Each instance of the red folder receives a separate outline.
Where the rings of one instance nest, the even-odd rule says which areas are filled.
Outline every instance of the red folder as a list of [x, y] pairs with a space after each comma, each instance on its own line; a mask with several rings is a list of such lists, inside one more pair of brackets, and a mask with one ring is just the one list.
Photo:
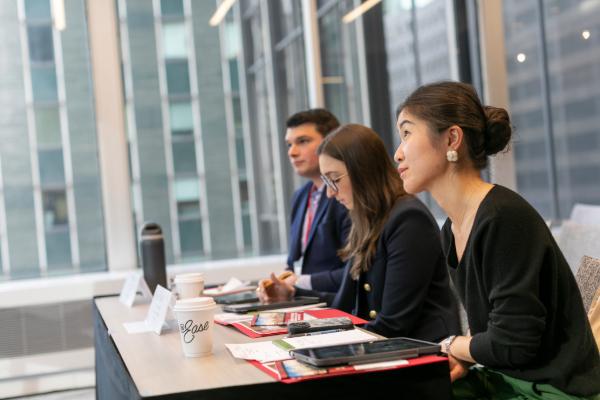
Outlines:
[[239, 323], [230, 324], [235, 327], [243, 333], [251, 338], [258, 338], [268, 336], [278, 335], [282, 334], [287, 333], [287, 329], [285, 328], [271, 331], [267, 331], [268, 333], [261, 334], [257, 333], [245, 326]]
[[287, 378], [281, 379], [276, 372], [255, 360], [246, 360], [250, 363], [263, 371], [273, 378], [284, 383], [289, 384], [307, 380], [327, 378], [332, 376], [336, 376], [360, 374], [388, 370], [403, 368], [438, 362], [446, 362], [449, 360], [445, 357], [435, 356], [425, 356], [407, 360], [409, 364], [395, 366], [387, 368], [342, 372], [330, 374], [307, 376], [299, 378]]
[[[324, 310], [305, 310], [304, 312], [318, 319], [346, 317], [350, 318], [352, 322], [356, 325], [361, 325], [369, 322], [342, 311], [334, 309], [326, 309]], [[287, 329], [275, 330], [263, 334], [259, 334], [255, 332], [243, 325], [239, 323], [230, 324], [235, 327], [240, 331], [251, 338], [258, 338], [262, 337], [282, 334], [287, 333]], [[220, 322], [214, 321], [218, 324]], [[225, 324], [221, 323], [223, 325], [227, 325]]]
[[346, 317], [350, 318], [355, 325], [359, 325], [368, 323], [368, 321], [362, 319], [342, 311], [335, 309], [326, 309], [322, 310], [305, 310], [304, 312], [318, 319], [335, 318]]

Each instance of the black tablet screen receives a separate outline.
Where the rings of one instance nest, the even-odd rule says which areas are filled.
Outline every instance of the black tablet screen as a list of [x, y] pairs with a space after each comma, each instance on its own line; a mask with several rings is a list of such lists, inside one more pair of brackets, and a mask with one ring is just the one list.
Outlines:
[[403, 350], [408, 350], [426, 347], [428, 344], [404, 339], [398, 339], [396, 340], [385, 340], [363, 343], [334, 346], [322, 348], [299, 350], [294, 350], [294, 352], [300, 354], [316, 359], [328, 359], [342, 357], [348, 357], [360, 355], [375, 354]]
[[258, 300], [258, 296], [255, 291], [247, 291], [249, 292], [244, 292], [214, 297], [215, 302], [218, 304], [225, 304], [229, 303], [231, 304], [235, 303], [248, 302], [246, 303], [255, 302]]

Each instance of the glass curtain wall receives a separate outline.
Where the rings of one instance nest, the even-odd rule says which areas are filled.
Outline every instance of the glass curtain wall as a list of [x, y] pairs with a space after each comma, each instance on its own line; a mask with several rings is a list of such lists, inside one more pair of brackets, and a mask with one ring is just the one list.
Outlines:
[[[25, 1], [25, 17], [27, 44], [29, 52], [29, 71], [31, 78], [31, 93], [34, 119], [36, 123], [35, 129], [30, 129], [31, 162], [33, 169], [34, 199], [42, 203], [43, 236], [39, 235], [38, 248], [40, 252], [40, 265], [48, 272], [59, 271], [79, 266], [78, 254], [73, 260], [72, 248], [77, 246], [77, 233], [71, 231], [69, 221], [69, 205], [73, 207], [72, 184], [72, 170], [69, 152], [64, 152], [64, 145], [68, 143], [68, 132], [63, 142], [61, 125], [65, 124], [66, 120], [61, 121], [61, 113], [64, 118], [64, 99], [59, 98], [59, 86], [64, 86], [64, 77], [60, 83], [57, 75], [64, 71], [56, 71], [62, 67], [56, 50], [61, 51], [60, 47], [54, 45], [54, 34], [51, 11], [49, 2], [39, 2]], [[70, 242], [73, 236], [75, 246]], [[38, 235], [40, 230], [38, 218]]]
[[[383, 0], [384, 24], [388, 62], [388, 72], [390, 79], [390, 97], [392, 109], [392, 113], [395, 119], [395, 109], [409, 93], [420, 85], [441, 80], [458, 80], [458, 70], [456, 56], [456, 40], [452, 3], [445, 0]], [[395, 143], [399, 145], [399, 138], [395, 135]]]
[[[359, 0], [318, 0], [319, 29], [325, 104], [344, 123], [360, 123], [370, 126], [375, 124], [370, 118], [373, 110], [369, 110], [369, 96], [389, 95], [389, 116], [393, 132], [377, 132], [381, 135], [392, 134], [394, 147], [399, 146], [399, 139], [395, 129], [395, 108], [413, 89], [425, 83], [441, 80], [458, 80], [457, 48], [455, 31], [453, 2], [446, 0], [382, 0], [383, 32], [385, 44], [385, 56], [389, 86], [385, 88], [370, 88], [367, 84], [369, 71], [365, 61], [365, 28], [361, 17], [347, 23], [342, 22], [342, 18], [361, 4]], [[446, 218], [445, 214], [428, 194], [420, 195], [438, 219]], [[368, 93], [373, 89], [378, 93]]]
[[283, 253], [287, 251], [287, 217], [284, 204], [290, 200], [284, 198], [282, 164], [286, 162], [285, 149], [283, 145], [283, 131], [278, 121], [277, 105], [275, 90], [271, 22], [269, 18], [269, 2], [257, 0], [236, 3], [236, 22], [240, 27], [243, 46], [243, 59], [240, 65], [245, 73], [242, 90], [248, 95], [242, 101], [242, 107], [248, 116], [251, 151], [254, 164], [254, 178], [259, 239], [259, 254]]
[[[202, 222], [202, 229], [193, 236], [213, 246], [221, 241], [213, 240], [215, 226], [224, 227], [224, 221], [205, 227], [204, 222], [220, 214], [211, 205], [209, 179], [218, 172], [216, 166], [206, 161], [208, 154], [228, 156], [226, 165], [221, 164], [221, 187], [229, 186], [228, 194], [219, 200], [229, 202], [229, 228], [228, 246], [239, 256], [285, 253], [287, 249], [289, 208], [292, 194], [304, 182], [292, 172], [284, 142], [285, 120], [294, 113], [309, 108], [304, 43], [302, 4], [300, 0], [249, 0], [236, 2], [218, 28], [209, 27], [205, 18], [194, 12], [194, 7], [204, 6], [204, 16], [212, 13], [219, 1], [153, 0], [154, 21], [151, 25], [147, 2], [140, 0], [117, 0], [125, 7], [129, 20], [135, 10], [136, 24], [125, 23], [129, 36], [127, 49], [123, 48], [124, 79], [132, 82], [126, 92], [134, 201], [138, 226], [144, 219], [156, 219], [163, 225], [171, 225], [169, 263], [189, 260], [176, 248], [183, 211], [194, 209], [193, 217]], [[448, 0], [420, 0], [415, 2], [383, 2], [387, 68], [392, 88], [381, 92], [390, 99], [389, 119], [393, 119], [394, 109], [404, 93], [418, 84], [441, 79], [457, 79], [452, 2]], [[358, 0], [329, 0], [316, 2], [325, 104], [343, 122], [371, 124], [368, 62], [365, 51], [365, 32], [362, 17], [349, 23], [342, 22], [343, 17], [362, 3]], [[144, 158], [151, 145], [145, 144], [141, 131], [157, 125], [165, 127], [161, 137], [167, 150], [166, 155], [154, 158], [155, 164], [165, 163], [160, 177], [170, 182], [182, 179], [199, 181], [198, 189], [189, 201], [179, 202], [177, 189], [167, 193], [157, 185], [154, 192], [163, 203], [161, 214], [153, 214], [146, 211], [151, 200], [146, 194]], [[206, 100], [221, 108], [209, 116], [222, 118], [217, 133], [226, 147], [209, 153], [203, 124], [209, 117], [201, 103], [197, 110], [194, 105], [194, 78], [199, 93], [206, 89], [201, 81], [205, 71], [198, 64], [208, 59], [207, 54], [215, 54], [220, 66], [211, 65], [214, 80], [220, 87], [207, 92]], [[143, 122], [140, 118], [143, 102], [152, 102], [152, 124]], [[164, 213], [164, 202], [178, 205], [177, 212]], [[156, 47], [156, 54], [148, 52], [143, 59], [140, 47]], [[180, 83], [183, 92], [170, 90]], [[179, 152], [175, 147], [178, 143], [187, 144]], [[200, 138], [197, 133], [196, 120], [200, 121]], [[193, 26], [185, 28], [185, 21], [191, 21]], [[159, 66], [150, 65], [154, 56]], [[156, 44], [149, 44], [153, 32]], [[136, 94], [144, 89], [144, 99]], [[197, 59], [197, 66], [191, 66], [192, 59]], [[201, 31], [205, 33], [201, 40], [197, 33]], [[164, 67], [165, 82], [160, 78]], [[224, 258], [211, 253], [210, 258]], [[165, 113], [165, 101], [170, 108]], [[136, 157], [140, 166], [134, 166]]]
[[171, 226], [173, 238], [175, 262], [203, 260], [206, 252], [210, 256], [209, 243], [205, 243], [204, 236], [208, 239], [209, 234], [202, 217], [207, 215], [206, 188], [203, 173], [204, 169], [200, 128], [198, 123], [194, 124], [194, 116], [199, 116], [198, 89], [194, 78], [195, 62], [193, 40], [191, 36], [191, 7], [188, 1], [154, 1], [155, 28], [157, 41], [158, 67], [164, 130], [166, 170], [169, 182]]
[[[216, 1], [164, 0], [118, 0], [121, 53], [132, 181], [133, 205], [137, 227], [146, 220], [157, 221], [163, 229], [168, 263], [191, 262], [210, 259], [230, 258], [252, 254], [250, 197], [244, 189], [246, 183], [244, 159], [236, 148], [242, 146], [238, 102], [232, 99], [232, 90], [225, 90], [224, 81], [231, 78], [221, 59], [237, 52], [235, 47], [221, 49], [220, 40], [226, 36], [216, 27], [209, 26], [205, 16], [216, 11]], [[229, 135], [228, 124], [236, 114], [238, 118]], [[237, 91], [235, 82], [228, 84]]]
[[[2, 93], [0, 97], [4, 117], [0, 121], [0, 143], [2, 166], [0, 185], [0, 243], [3, 278], [9, 279], [68, 274], [105, 269], [104, 238], [95, 133], [86, 21], [83, 2], [71, 4], [65, 11], [66, 28], [60, 32], [53, 24], [54, 15], [50, 0], [20, 0], [3, 3], [0, 13], [0, 24], [6, 32], [0, 39]], [[7, 34], [12, 30], [17, 35]]]
[[[174, 244], [171, 218], [172, 202], [169, 193], [169, 184], [172, 184], [167, 175], [166, 160], [167, 154], [172, 151], [170, 147], [166, 148], [164, 131], [171, 126], [163, 127], [163, 110], [168, 111], [168, 98], [164, 108], [161, 99], [161, 84], [159, 78], [158, 52], [156, 39], [154, 9], [160, 10], [160, 3], [156, 5], [149, 1], [117, 0], [117, 10], [119, 22], [119, 39], [121, 55], [124, 100], [131, 180], [132, 204], [137, 235], [144, 220], [153, 220], [162, 226], [167, 262], [174, 262]], [[133, 25], [132, 20], [138, 22]]]
[[333, 113], [339, 119], [340, 123], [357, 123], [369, 125], [368, 92], [366, 85], [366, 73], [364, 41], [364, 36], [361, 19], [350, 23], [343, 23], [341, 18], [361, 4], [360, 0], [319, 0], [317, 13], [319, 29], [322, 72], [325, 107]]
[[585, 1], [562, 1], [552, 0], [523, 2], [511, 0], [503, 0], [505, 46], [512, 119], [517, 131], [517, 140], [514, 146], [518, 189], [520, 194], [528, 200], [544, 218], [558, 220], [569, 217], [572, 208], [575, 203], [600, 204], [600, 83], [600, 7], [597, 2]]
[[[276, 2], [269, 2], [271, 18], [273, 22], [272, 27], [275, 89], [277, 98], [278, 120], [281, 132], [281, 138], [282, 144], [286, 128], [285, 122], [291, 115], [309, 108], [308, 101], [308, 91], [306, 77], [306, 69], [304, 49], [304, 34], [302, 24], [302, 6], [300, 0], [284, 0]], [[282, 164], [282, 173], [284, 177], [284, 195], [286, 199], [291, 199], [294, 192], [307, 181], [295, 174], [287, 157], [283, 157]], [[286, 216], [289, 215], [289, 200], [285, 200], [285, 207]], [[282, 151], [287, 152], [287, 148]]]
[[240, 76], [245, 71], [240, 71], [239, 62], [241, 55], [241, 38], [238, 25], [235, 23], [233, 10], [230, 10], [225, 18], [225, 22], [220, 25], [224, 90], [225, 94], [228, 124], [228, 133], [231, 158], [231, 175], [237, 224], [236, 235], [239, 256], [250, 256], [254, 254], [259, 254], [258, 247], [258, 240], [253, 240], [258, 235], [253, 178], [252, 153], [247, 151], [250, 146], [246, 146], [248, 129], [247, 124], [244, 120], [242, 109], [242, 97], [246, 96], [241, 91]]
[[[115, 0], [117, 6], [126, 132], [129, 149], [132, 202], [136, 232], [146, 220], [159, 222], [163, 230], [168, 263], [286, 253], [288, 248], [289, 208], [293, 193], [303, 182], [290, 167], [284, 140], [286, 119], [294, 113], [309, 108], [302, 10], [302, 0], [238, 0], [218, 27], [209, 26], [208, 19], [221, 3], [213, 0]], [[4, 74], [0, 74], [3, 83], [2, 110], [13, 119], [1, 121], [0, 148], [0, 258], [4, 278], [105, 269], [102, 219], [84, 2], [66, 2], [67, 29], [59, 31], [53, 27], [51, 0], [14, 0], [0, 8], [2, 27], [13, 26], [19, 37], [0, 37]], [[373, 96], [386, 96], [385, 113], [393, 121], [394, 108], [409, 90], [423, 82], [456, 77], [452, 0], [384, 1], [362, 17], [345, 24], [341, 18], [361, 4], [361, 0], [318, 0], [317, 15], [325, 104], [343, 123], [354, 122], [372, 126]], [[382, 70], [375, 70], [371, 54], [367, 57], [365, 39], [373, 40], [366, 23], [383, 27]], [[373, 86], [384, 70], [389, 75], [389, 88]], [[7, 63], [7, 59], [21, 60], [19, 69]]]
[[[394, 143], [396, 147], [400, 143], [398, 134], [395, 130], [396, 123], [395, 116], [395, 109], [411, 91], [424, 84], [442, 80], [458, 80], [457, 44], [455, 31], [453, 2], [446, 0], [383, 0], [383, 19], [389, 81], [389, 92]], [[435, 217], [441, 220], [447, 216], [428, 193], [418, 195], [430, 208]]]

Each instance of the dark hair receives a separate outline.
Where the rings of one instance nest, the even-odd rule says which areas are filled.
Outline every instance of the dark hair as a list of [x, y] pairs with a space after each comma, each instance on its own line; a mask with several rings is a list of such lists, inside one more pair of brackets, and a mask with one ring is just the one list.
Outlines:
[[353, 258], [350, 273], [353, 279], [357, 279], [361, 272], [365, 272], [370, 268], [371, 258], [376, 253], [376, 244], [387, 219], [398, 199], [406, 194], [398, 172], [394, 166], [380, 137], [373, 130], [358, 124], [344, 124], [324, 139], [317, 150], [317, 155], [325, 154], [345, 163], [352, 187], [354, 208], [349, 213], [352, 221], [352, 225], [346, 246], [338, 252], [344, 261]]
[[297, 113], [288, 118], [286, 122], [287, 128], [294, 128], [306, 123], [314, 123], [317, 131], [324, 137], [325, 137], [332, 131], [340, 126], [338, 119], [330, 112], [325, 109], [318, 108], [316, 109], [311, 109]]
[[396, 120], [402, 111], [406, 110], [417, 118], [426, 122], [432, 134], [440, 135], [453, 125], [459, 126], [463, 130], [467, 148], [468, 158], [475, 169], [481, 170], [487, 167], [489, 157], [505, 149], [510, 141], [513, 133], [513, 128], [507, 111], [503, 109], [482, 105], [473, 86], [464, 83], [445, 81], [424, 85], [412, 92], [408, 97], [396, 110]]

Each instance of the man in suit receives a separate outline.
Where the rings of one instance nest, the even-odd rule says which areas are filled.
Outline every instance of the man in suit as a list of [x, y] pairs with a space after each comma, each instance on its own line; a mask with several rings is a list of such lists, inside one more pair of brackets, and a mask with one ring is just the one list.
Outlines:
[[316, 151], [324, 137], [339, 126], [337, 118], [325, 109], [312, 109], [292, 115], [288, 120], [285, 140], [288, 150], [288, 156], [296, 174], [310, 180], [294, 193], [291, 207], [290, 246], [287, 268], [295, 273], [286, 279], [288, 283], [306, 289], [330, 292], [337, 292], [342, 282], [345, 263], [336, 252], [344, 246], [351, 224], [347, 209], [334, 198], [328, 198], [325, 192], [325, 185], [320, 176], [319, 161]]

